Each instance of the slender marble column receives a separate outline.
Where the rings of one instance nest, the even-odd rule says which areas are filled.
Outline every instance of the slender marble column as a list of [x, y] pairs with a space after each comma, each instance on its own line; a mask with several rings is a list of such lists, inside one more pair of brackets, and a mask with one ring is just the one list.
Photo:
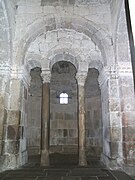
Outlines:
[[41, 136], [41, 165], [44, 166], [49, 166], [50, 162], [49, 164], [49, 137], [50, 121], [50, 116], [49, 118], [50, 114], [50, 72], [45, 72], [42, 77], [43, 77], [42, 94], [42, 112], [41, 129], [41, 133], [42, 131]]
[[79, 102], [78, 100], [79, 106], [79, 166], [85, 166], [87, 165], [86, 156], [86, 129], [85, 125], [86, 127], [85, 114], [85, 107], [84, 90], [84, 86], [87, 75], [87, 73], [83, 73], [85, 72], [81, 73], [80, 75], [80, 73], [76, 75], [76, 76], [78, 83], [78, 98]]

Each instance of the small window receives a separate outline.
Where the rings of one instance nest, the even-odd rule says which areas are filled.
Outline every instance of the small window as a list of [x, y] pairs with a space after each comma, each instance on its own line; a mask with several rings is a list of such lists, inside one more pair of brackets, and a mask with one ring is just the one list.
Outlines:
[[60, 99], [60, 104], [68, 104], [68, 98], [69, 98], [67, 93], [61, 93], [59, 97]]

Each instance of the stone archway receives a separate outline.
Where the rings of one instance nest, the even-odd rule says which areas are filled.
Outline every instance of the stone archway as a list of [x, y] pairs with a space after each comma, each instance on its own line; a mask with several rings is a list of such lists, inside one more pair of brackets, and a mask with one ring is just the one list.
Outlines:
[[[64, 141], [62, 144], [62, 148], [65, 148], [65, 152], [66, 152], [66, 148], [69, 149], [66, 146], [70, 144], [72, 148], [72, 146], [76, 145], [75, 141], [78, 139], [78, 145], [79, 165], [81, 166], [85, 166], [87, 165], [86, 156], [86, 141], [85, 120], [85, 116], [84, 95], [84, 86], [87, 75], [87, 72], [78, 72], [77, 75], [75, 69], [73, 65], [71, 67], [68, 65], [72, 63], [66, 62], [59, 62], [58, 67], [57, 65], [54, 69], [53, 67], [54, 74], [56, 70], [56, 73], [60, 71], [64, 72], [61, 77], [62, 80], [64, 75], [70, 68], [70, 73], [64, 77], [68, 79], [69, 83], [71, 81], [72, 86], [70, 87], [70, 85], [67, 89], [63, 90], [58, 88], [58, 92], [59, 93], [67, 91], [72, 94], [70, 91], [72, 90], [76, 87], [78, 87], [78, 91], [76, 90], [74, 91], [75, 95], [76, 98], [78, 94], [78, 103], [74, 100], [75, 101], [70, 104], [72, 108], [69, 106], [71, 112], [76, 114], [78, 117], [78, 137], [77, 139], [75, 134], [70, 140], [67, 137], [64, 139], [70, 141], [66, 145]], [[49, 154], [50, 152], [50, 140], [49, 136], [50, 124], [50, 82], [51, 76], [50, 71], [44, 71], [43, 74], [43, 89], [42, 110], [42, 138], [41, 157], [41, 165], [44, 166], [49, 166], [50, 164]], [[61, 123], [57, 122], [56, 121], [55, 128], [50, 130], [52, 130], [52, 135], [55, 135], [56, 131], [54, 131], [54, 129], [56, 130], [57, 125], [59, 125], [63, 128], [61, 129], [65, 128], [63, 132], [64, 136], [68, 136], [70, 130], [70, 135], [71, 133], [71, 128], [74, 133], [77, 129], [77, 117], [76, 119], [76, 123], [73, 123], [71, 116], [68, 122], [68, 123], [63, 123], [63, 127]], [[66, 120], [66, 113], [68, 112], [66, 107], [65, 112], [63, 109], [63, 119], [57, 119], [60, 120]], [[72, 103], [73, 103], [76, 102], [76, 109], [79, 109], [78, 110], [77, 112], [73, 111], [73, 106], [74, 107]], [[59, 142], [59, 139], [56, 135], [55, 139], [54, 144], [56, 147], [58, 140]], [[52, 122], [50, 126], [54, 126]], [[66, 79], [64, 79], [64, 84], [66, 81]], [[60, 68], [60, 67], [62, 63], [62, 68]], [[74, 88], [70, 88], [74, 85]], [[57, 91], [56, 90], [55, 87], [53, 90]], [[57, 94], [55, 91], [55, 97]], [[70, 149], [70, 154], [71, 152], [71, 147]], [[72, 69], [74, 70], [72, 72], [71, 69]], [[76, 74], [76, 79], [75, 78], [75, 74]], [[72, 82], [74, 79], [74, 83]], [[69, 124], [70, 119], [71, 121]], [[58, 117], [61, 118], [61, 116]], [[68, 126], [65, 125], [68, 124]], [[57, 111], [56, 112], [58, 115]], [[56, 97], [55, 98], [56, 101]]]
[[[100, 27], [98, 27], [98, 25], [84, 18], [78, 17], [75, 14], [72, 19], [72, 17], [61, 17], [59, 20], [59, 17], [54, 15], [52, 16], [47, 15], [45, 18], [46, 19], [40, 19], [36, 21], [30, 26], [28, 27], [27, 32], [24, 33], [22, 38], [18, 42], [17, 51], [15, 52], [15, 56], [18, 61], [20, 64], [24, 64], [25, 56], [29, 46], [37, 37], [43, 34], [45, 34], [49, 31], [52, 31], [60, 29], [64, 29], [73, 30], [79, 33], [82, 33], [88, 37], [93, 41], [93, 43], [97, 45], [100, 50], [104, 60], [104, 64], [106, 65], [110, 63], [114, 62], [113, 52], [112, 45], [111, 36]], [[112, 55], [110, 58], [110, 54]], [[57, 22], [61, 21], [60, 22], [60, 23]], [[21, 63], [20, 61], [21, 59]]]

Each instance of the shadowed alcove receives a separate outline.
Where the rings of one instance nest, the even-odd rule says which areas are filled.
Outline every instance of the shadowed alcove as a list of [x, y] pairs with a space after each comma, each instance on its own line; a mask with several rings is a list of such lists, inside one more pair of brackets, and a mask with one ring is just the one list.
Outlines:
[[103, 137], [102, 133], [103, 129], [102, 127], [101, 112], [101, 93], [98, 82], [98, 78], [99, 74], [98, 70], [94, 69], [95, 68], [90, 68], [88, 71], [88, 72], [85, 84], [85, 102], [86, 120], [86, 144], [87, 154], [88, 156], [93, 157], [99, 158], [101, 156], [102, 150], [102, 141]]

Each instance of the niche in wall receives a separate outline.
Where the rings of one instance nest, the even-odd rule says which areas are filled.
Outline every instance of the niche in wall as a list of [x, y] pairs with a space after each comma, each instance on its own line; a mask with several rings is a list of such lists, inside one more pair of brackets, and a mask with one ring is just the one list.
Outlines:
[[[74, 66], [69, 62], [64, 61], [60, 61], [60, 62], [55, 63], [52, 68], [51, 82], [50, 85], [50, 151], [54, 152], [58, 152], [69, 153], [77, 152], [78, 146], [78, 132], [77, 111], [77, 83], [75, 78], [76, 70]], [[60, 100], [60, 98], [65, 98], [65, 100]], [[67, 102], [65, 103], [59, 103], [61, 102]]]
[[98, 74], [99, 74], [97, 70], [93, 68], [89, 69], [85, 85], [85, 100], [86, 118], [86, 144], [88, 155], [93, 156], [100, 157], [102, 150], [102, 133], [103, 129], [102, 128], [101, 109], [101, 93], [98, 82]]
[[28, 114], [27, 131], [27, 144], [28, 154], [29, 156], [33, 155], [37, 155], [40, 154], [41, 132], [41, 109], [42, 91], [42, 80], [40, 75], [41, 73], [41, 69], [37, 67], [33, 69], [32, 69], [30, 73], [31, 77], [31, 81], [29, 89], [28, 100]]

